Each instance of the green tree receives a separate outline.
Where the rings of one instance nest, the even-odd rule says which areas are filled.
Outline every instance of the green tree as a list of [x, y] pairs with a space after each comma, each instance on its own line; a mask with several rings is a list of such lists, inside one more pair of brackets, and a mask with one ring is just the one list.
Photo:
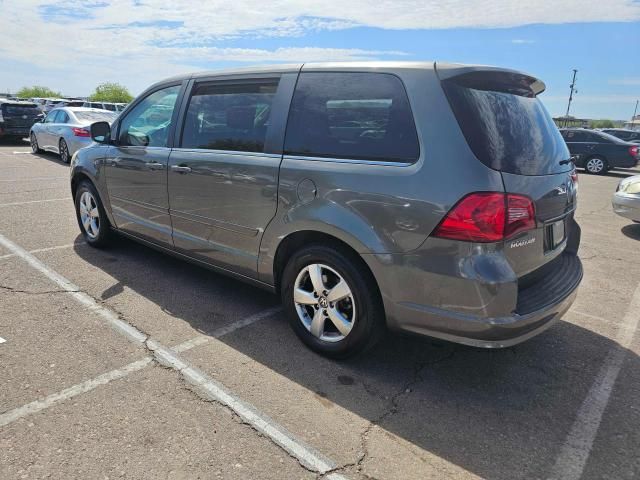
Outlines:
[[16, 96], [20, 98], [35, 98], [62, 97], [61, 93], [53, 90], [47, 87], [41, 86], [33, 86], [31, 87], [24, 87], [17, 92]]
[[612, 120], [606, 119], [602, 119], [598, 120], [594, 120], [590, 121], [590, 127], [593, 128], [614, 128], [615, 126], [614, 122]]
[[126, 87], [116, 83], [106, 82], [97, 86], [94, 93], [89, 98], [91, 101], [97, 101], [123, 103], [128, 103], [133, 100], [133, 96], [129, 92]]

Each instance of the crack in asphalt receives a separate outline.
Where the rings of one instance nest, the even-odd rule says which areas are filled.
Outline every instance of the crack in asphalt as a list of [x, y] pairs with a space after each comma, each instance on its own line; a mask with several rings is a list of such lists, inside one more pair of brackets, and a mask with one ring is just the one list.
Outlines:
[[60, 294], [58, 293], [64, 294], [81, 292], [86, 293], [81, 290], [67, 290], [61, 289], [40, 291], [26, 290], [20, 289], [13, 287], [2, 285], [0, 285], [0, 290], [11, 293], [19, 293], [31, 295]]
[[152, 360], [151, 366], [177, 372], [179, 381], [185, 390], [189, 391], [201, 401], [208, 403], [217, 404], [230, 413], [232, 418], [240, 424], [245, 426], [260, 437], [264, 438], [279, 449], [283, 451], [301, 467], [305, 470], [320, 476], [327, 476], [324, 474], [335, 473], [336, 468], [324, 472], [320, 472], [309, 465], [307, 465], [299, 458], [267, 435], [260, 431], [252, 424], [245, 420], [231, 407], [218, 399], [209, 397], [199, 386], [189, 382], [185, 375], [184, 370], [188, 369], [193, 370], [193, 368], [185, 362], [181, 364], [175, 362], [161, 355], [163, 348], [169, 350], [179, 362], [183, 362], [177, 354], [170, 348], [164, 347], [153, 339], [151, 336], [127, 319], [125, 315], [104, 300], [96, 298], [85, 292], [88, 295], [98, 304], [113, 311], [119, 319], [137, 330], [144, 336], [144, 340], [140, 344], [143, 349], [147, 351]]
[[[454, 346], [452, 349], [441, 357], [431, 361], [418, 362], [414, 365], [412, 377], [393, 395], [388, 400], [388, 407], [377, 418], [370, 420], [368, 424], [360, 434], [360, 450], [357, 457], [354, 461], [339, 466], [318, 476], [317, 479], [327, 479], [333, 473], [345, 473], [349, 468], [355, 468], [359, 475], [363, 476], [368, 479], [377, 480], [377, 478], [362, 472], [365, 463], [369, 456], [369, 435], [374, 428], [381, 425], [386, 419], [398, 413], [401, 399], [411, 394], [415, 386], [424, 380], [422, 373], [426, 368], [450, 359], [455, 355], [456, 349]], [[367, 393], [373, 392], [369, 386], [363, 385]], [[379, 396], [376, 392], [374, 396]]]

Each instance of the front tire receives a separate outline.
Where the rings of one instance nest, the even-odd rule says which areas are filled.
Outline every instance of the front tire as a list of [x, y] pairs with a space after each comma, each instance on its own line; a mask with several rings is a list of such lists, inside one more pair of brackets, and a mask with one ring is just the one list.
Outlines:
[[99, 196], [93, 184], [85, 179], [78, 187], [75, 194], [75, 206], [78, 223], [82, 234], [87, 244], [94, 247], [99, 248], [105, 247], [110, 243], [111, 235], [110, 224]]
[[587, 172], [591, 174], [602, 175], [606, 174], [609, 168], [607, 161], [601, 157], [596, 156], [588, 159], [585, 164], [585, 168]]
[[70, 163], [71, 157], [69, 153], [68, 145], [64, 139], [60, 139], [59, 142], [59, 152], [60, 158], [63, 163], [68, 164]]
[[282, 302], [290, 324], [297, 336], [311, 349], [325, 356], [333, 358], [345, 358], [362, 352], [371, 347], [379, 340], [384, 328], [384, 309], [374, 280], [363, 262], [348, 251], [339, 248], [317, 245], [313, 245], [295, 252], [283, 270], [281, 292]]

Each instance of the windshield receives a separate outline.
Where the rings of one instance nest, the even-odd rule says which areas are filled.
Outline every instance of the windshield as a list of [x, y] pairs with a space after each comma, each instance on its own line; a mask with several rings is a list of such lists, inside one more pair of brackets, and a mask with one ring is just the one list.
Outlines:
[[74, 112], [74, 114], [79, 121], [87, 121], [94, 122], [103, 121], [112, 122], [117, 116], [110, 112], [100, 112], [82, 111], [79, 112]]
[[513, 88], [502, 82], [488, 83], [486, 78], [479, 82], [477, 88], [473, 88], [473, 79], [464, 79], [464, 85], [459, 84], [457, 77], [443, 82], [444, 89], [453, 111], [468, 143], [477, 158], [491, 168], [508, 173], [524, 175], [545, 175], [568, 171], [573, 167], [569, 163], [570, 155], [565, 143], [552, 119], [536, 95], [529, 91]]

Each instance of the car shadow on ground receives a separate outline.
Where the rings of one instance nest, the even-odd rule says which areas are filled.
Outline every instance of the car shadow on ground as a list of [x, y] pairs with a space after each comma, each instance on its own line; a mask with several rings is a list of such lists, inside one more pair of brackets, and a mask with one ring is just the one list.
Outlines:
[[[274, 372], [307, 389], [318, 399], [316, 409], [343, 408], [380, 426], [377, 443], [395, 446], [402, 458], [411, 458], [420, 469], [427, 451], [484, 478], [503, 479], [547, 477], [579, 409], [606, 357], [618, 345], [612, 340], [564, 320], [543, 334], [513, 348], [502, 350], [480, 350], [422, 337], [388, 334], [378, 346], [364, 355], [342, 362], [328, 360], [306, 349], [298, 340], [281, 315], [237, 331], [219, 339], [225, 344], [268, 368], [267, 373]], [[204, 335], [210, 334], [220, 325], [208, 320], [219, 307], [219, 299], [240, 297], [265, 308], [279, 303], [274, 295], [160, 253], [126, 239], [118, 239], [110, 249], [102, 251], [83, 245], [74, 247], [79, 256], [116, 279], [116, 283], [103, 292], [104, 299], [116, 295], [126, 286], [192, 326]], [[640, 425], [640, 408], [626, 413], [620, 431]], [[394, 462], [393, 450], [378, 450], [376, 455], [381, 462]], [[639, 357], [629, 351], [627, 365], [635, 372], [640, 371]], [[181, 290], [191, 292], [201, 302], [194, 308], [192, 295], [180, 295]], [[374, 451], [374, 432], [370, 432], [368, 450]]]
[[634, 224], [625, 225], [621, 230], [623, 234], [629, 238], [636, 240], [640, 240], [640, 224], [638, 224], [634, 223]]

